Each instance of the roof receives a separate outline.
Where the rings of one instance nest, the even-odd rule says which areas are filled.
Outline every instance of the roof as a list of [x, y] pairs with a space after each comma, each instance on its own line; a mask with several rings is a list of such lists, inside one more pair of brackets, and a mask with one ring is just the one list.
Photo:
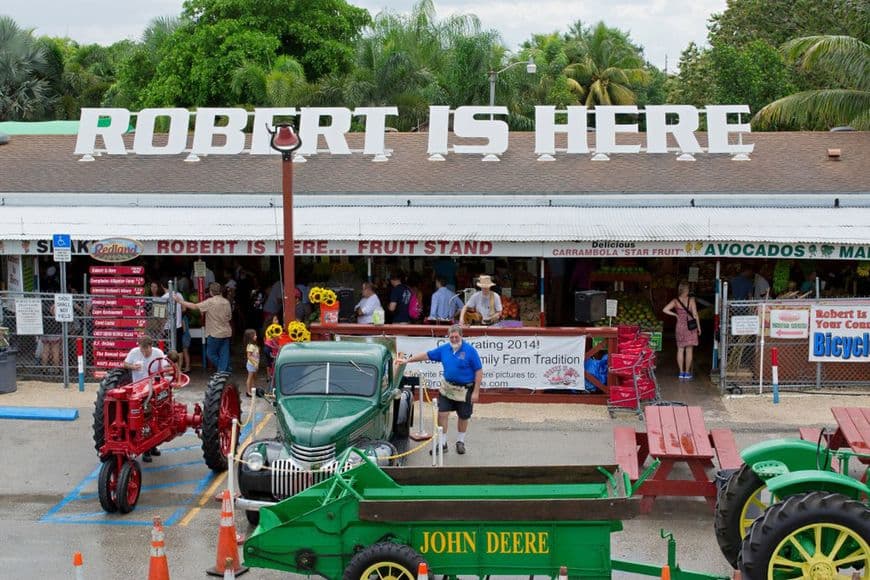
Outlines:
[[[534, 133], [511, 132], [508, 150], [498, 162], [483, 162], [480, 155], [448, 154], [445, 161], [428, 161], [426, 133], [387, 133], [386, 146], [393, 151], [389, 161], [375, 164], [370, 156], [317, 154], [302, 164], [294, 164], [294, 189], [297, 194], [403, 195], [441, 193], [470, 195], [533, 194], [564, 195], [609, 193], [654, 194], [722, 192], [762, 195], [774, 194], [870, 192], [870, 132], [824, 132], [756, 133], [744, 136], [744, 142], [756, 144], [749, 162], [734, 161], [727, 155], [696, 154], [695, 162], [677, 161], [674, 154], [611, 155], [610, 161], [591, 161], [589, 155], [558, 154], [553, 162], [538, 161], [534, 151]], [[74, 154], [75, 136], [19, 136], [0, 148], [0, 193], [127, 193], [150, 194], [203, 193], [226, 194], [274, 193], [281, 192], [281, 173], [279, 157], [242, 155], [201, 157], [198, 163], [186, 163], [183, 156], [102, 156], [89, 163], [80, 162]], [[362, 133], [348, 134], [350, 149], [362, 149]], [[840, 161], [830, 160], [827, 155], [827, 148], [841, 149]], [[698, 134], [699, 141], [704, 145], [706, 136]]]
[[[379, 206], [353, 205], [340, 206], [318, 203], [317, 196], [306, 196], [294, 210], [294, 238], [298, 240], [472, 240], [514, 242], [556, 242], [610, 240], [643, 241], [729, 241], [869, 243], [870, 239], [870, 195], [845, 197], [836, 203], [824, 196], [814, 196], [812, 208], [809, 200], [792, 207], [762, 207], [726, 205], [721, 196], [677, 197], [669, 206], [648, 202], [632, 206], [581, 196], [553, 200], [524, 198], [509, 205], [494, 199], [471, 203], [464, 196], [381, 197]], [[145, 204], [135, 207], [110, 204], [112, 196], [103, 196], [103, 203], [77, 207], [8, 204], [0, 212], [0, 239], [15, 240], [50, 239], [53, 233], [62, 231], [77, 239], [102, 239], [121, 236], [142, 240], [283, 240], [283, 207], [255, 196], [258, 203], [244, 206], [213, 205], [190, 210], [184, 206], [184, 198], [175, 199], [176, 207]]]

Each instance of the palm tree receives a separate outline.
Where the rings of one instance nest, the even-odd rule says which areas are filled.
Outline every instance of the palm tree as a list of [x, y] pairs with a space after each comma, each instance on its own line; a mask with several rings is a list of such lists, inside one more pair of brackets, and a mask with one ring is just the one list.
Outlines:
[[290, 56], [284, 55], [277, 58], [271, 69], [267, 71], [255, 63], [246, 63], [236, 69], [232, 74], [230, 89], [239, 100], [255, 105], [278, 107], [285, 106], [298, 106], [304, 104], [312, 90], [306, 81], [304, 69], [296, 59]]
[[839, 125], [851, 125], [854, 129], [865, 130], [870, 129], [870, 46], [856, 38], [845, 36], [818, 35], [794, 39], [784, 44], [781, 50], [787, 59], [798, 64], [799, 68], [805, 71], [830, 71], [841, 83], [841, 87], [804, 91], [777, 100], [765, 106], [754, 116], [753, 121], [762, 127], [776, 127], [791, 126], [803, 129], [828, 128]]
[[46, 49], [34, 39], [31, 32], [19, 28], [13, 19], [7, 16], [0, 16], [0, 120], [31, 120], [41, 118], [44, 113], [51, 108], [50, 84], [43, 76], [47, 71]]
[[579, 38], [583, 54], [579, 61], [566, 66], [562, 72], [568, 77], [568, 86], [589, 108], [598, 105], [618, 105], [635, 104], [636, 98], [632, 86], [643, 85], [649, 81], [649, 75], [637, 50], [627, 39], [624, 34], [607, 27], [602, 21]]

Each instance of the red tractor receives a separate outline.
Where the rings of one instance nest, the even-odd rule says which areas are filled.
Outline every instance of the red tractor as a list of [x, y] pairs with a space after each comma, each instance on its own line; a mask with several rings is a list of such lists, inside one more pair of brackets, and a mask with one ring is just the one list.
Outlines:
[[142, 482], [141, 469], [136, 457], [181, 435], [192, 427], [201, 438], [203, 454], [206, 465], [215, 472], [227, 471], [231, 442], [232, 420], [240, 418], [240, 400], [237, 386], [229, 381], [229, 373], [216, 373], [208, 383], [202, 408], [197, 402], [190, 412], [186, 404], [173, 401], [174, 390], [189, 384], [189, 377], [181, 372], [176, 365], [167, 358], [153, 360], [148, 369], [148, 377], [129, 384], [129, 370], [115, 369], [108, 372], [101, 382], [95, 405], [93, 428], [95, 447], [102, 462], [98, 478], [98, 494], [101, 507], [108, 513], [127, 513], [133, 510], [139, 498]]

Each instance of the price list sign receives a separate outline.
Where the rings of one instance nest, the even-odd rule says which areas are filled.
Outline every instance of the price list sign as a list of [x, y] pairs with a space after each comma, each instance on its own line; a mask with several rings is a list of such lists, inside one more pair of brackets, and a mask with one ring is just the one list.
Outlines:
[[121, 367], [128, 352], [138, 344], [137, 339], [142, 336], [147, 322], [146, 313], [146, 301], [144, 297], [145, 269], [140, 266], [90, 266], [89, 271], [90, 276], [89, 287], [91, 295], [95, 296], [92, 300], [94, 326], [92, 342], [90, 351], [93, 355], [94, 377], [101, 378], [107, 370]]

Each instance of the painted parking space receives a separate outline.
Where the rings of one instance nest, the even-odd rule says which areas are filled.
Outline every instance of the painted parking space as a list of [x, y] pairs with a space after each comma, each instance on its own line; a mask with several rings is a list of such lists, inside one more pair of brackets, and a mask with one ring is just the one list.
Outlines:
[[[193, 431], [189, 431], [160, 447], [161, 455], [151, 463], [140, 463], [142, 470], [142, 482], [141, 495], [134, 511], [128, 514], [110, 514], [103, 511], [99, 504], [97, 482], [100, 464], [96, 464], [93, 470], [39, 520], [43, 523], [68, 524], [96, 524], [130, 526], [152, 526], [154, 516], [161, 516], [165, 526], [177, 525], [216, 480], [225, 478], [225, 474], [217, 474], [208, 469], [202, 457], [201, 441]], [[240, 448], [244, 445], [254, 430], [254, 426], [263, 420], [263, 415], [258, 413], [242, 427], [239, 433]]]

